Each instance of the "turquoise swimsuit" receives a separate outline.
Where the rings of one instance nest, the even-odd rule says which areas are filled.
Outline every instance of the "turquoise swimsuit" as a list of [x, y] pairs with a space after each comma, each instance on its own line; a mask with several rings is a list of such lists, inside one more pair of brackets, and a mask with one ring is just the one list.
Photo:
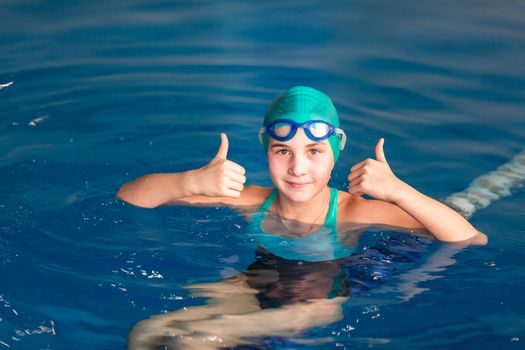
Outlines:
[[277, 190], [273, 191], [253, 217], [249, 223], [246, 232], [260, 247], [256, 254], [256, 259], [243, 273], [247, 278], [248, 285], [259, 292], [255, 295], [263, 309], [312, 300], [330, 298], [339, 296], [346, 297], [353, 295], [368, 295], [373, 289], [398, 275], [400, 269], [405, 265], [412, 265], [427, 250], [432, 241], [403, 234], [392, 233], [385, 237], [381, 236], [377, 242], [371, 241], [367, 248], [349, 248], [338, 242], [336, 230], [337, 206], [337, 189], [331, 189], [329, 210], [323, 228], [303, 238], [288, 238], [264, 232], [262, 225], [268, 211], [278, 194]]
[[330, 188], [330, 200], [328, 212], [325, 222], [322, 228], [315, 232], [305, 237], [298, 237], [290, 238], [264, 232], [262, 225], [268, 211], [278, 194], [278, 190], [274, 189], [270, 195], [258, 210], [253, 216], [249, 224], [247, 232], [248, 236], [253, 239], [256, 243], [267, 251], [273, 254], [289, 260], [312, 261], [325, 261], [338, 259], [349, 256], [355, 251], [343, 245], [338, 240], [336, 228], [338, 195], [338, 190], [334, 188]]

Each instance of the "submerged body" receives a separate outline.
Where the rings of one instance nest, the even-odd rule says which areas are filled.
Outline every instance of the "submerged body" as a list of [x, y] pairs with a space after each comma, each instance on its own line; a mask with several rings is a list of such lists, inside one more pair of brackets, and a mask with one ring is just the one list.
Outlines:
[[[304, 261], [290, 260], [266, 251], [258, 250], [255, 259], [244, 271], [233, 277], [215, 282], [190, 285], [185, 287], [193, 297], [206, 298], [207, 302], [203, 305], [190, 306], [171, 312], [154, 315], [137, 323], [128, 334], [128, 349], [189, 349], [214, 350], [244, 346], [258, 348], [273, 348], [274, 340], [278, 343], [287, 339], [299, 339], [304, 332], [313, 327], [320, 327], [343, 319], [343, 305], [356, 306], [376, 300], [381, 305], [406, 301], [425, 290], [417, 285], [423, 280], [439, 278], [434, 273], [455, 262], [451, 256], [461, 248], [453, 245], [443, 245], [433, 246], [433, 241], [392, 232], [380, 238], [368, 248], [339, 259], [320, 261]], [[333, 339], [329, 337], [324, 339], [327, 345], [333, 343]], [[424, 253], [428, 259], [421, 259]]]

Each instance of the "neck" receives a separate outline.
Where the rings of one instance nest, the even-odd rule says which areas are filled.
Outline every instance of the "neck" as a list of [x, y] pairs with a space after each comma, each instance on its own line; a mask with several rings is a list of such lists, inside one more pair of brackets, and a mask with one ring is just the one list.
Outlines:
[[305, 223], [310, 223], [324, 213], [327, 213], [329, 204], [330, 192], [330, 188], [327, 186], [319, 193], [306, 202], [299, 203], [292, 201], [287, 197], [280, 194], [277, 199], [277, 210], [279, 215], [289, 220]]

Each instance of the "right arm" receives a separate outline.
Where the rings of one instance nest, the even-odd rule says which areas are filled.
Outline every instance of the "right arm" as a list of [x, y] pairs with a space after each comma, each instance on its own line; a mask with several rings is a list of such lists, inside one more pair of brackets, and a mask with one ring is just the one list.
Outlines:
[[180, 202], [192, 204], [222, 204], [235, 206], [249, 205], [253, 204], [253, 194], [258, 191], [243, 191], [246, 180], [244, 168], [234, 162], [227, 160], [228, 142], [227, 136], [223, 133], [221, 137], [221, 145], [215, 157], [207, 164], [200, 168], [178, 173], [159, 173], [145, 175], [123, 185], [117, 194], [117, 198], [137, 206], [150, 208]]
[[134, 205], [142, 207], [151, 208], [166, 204], [177, 199], [190, 196], [194, 194], [190, 188], [191, 186], [190, 176], [192, 171], [187, 171], [178, 173], [165, 173], [147, 174], [123, 185], [117, 193], [117, 198]]

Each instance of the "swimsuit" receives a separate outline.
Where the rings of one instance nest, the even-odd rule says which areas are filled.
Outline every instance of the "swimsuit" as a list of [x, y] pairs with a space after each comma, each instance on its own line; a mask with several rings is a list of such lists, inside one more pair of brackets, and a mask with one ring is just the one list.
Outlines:
[[264, 220], [268, 211], [278, 194], [278, 190], [274, 189], [270, 195], [252, 217], [247, 232], [248, 236], [266, 251], [285, 259], [291, 260], [310, 261], [308, 262], [334, 260], [349, 256], [354, 252], [354, 249], [346, 247], [338, 241], [336, 228], [338, 195], [338, 190], [334, 188], [330, 188], [330, 200], [328, 212], [323, 227], [316, 231], [305, 237], [284, 237], [277, 234], [271, 234], [263, 231], [263, 225]]
[[368, 247], [349, 248], [338, 242], [336, 228], [338, 190], [331, 188], [329, 209], [323, 228], [303, 238], [289, 238], [264, 232], [262, 225], [269, 209], [278, 194], [275, 188], [249, 222], [246, 232], [261, 248], [257, 251], [255, 260], [243, 274], [248, 277], [247, 282], [249, 286], [259, 291], [256, 296], [262, 309], [316, 299], [332, 298], [337, 296], [368, 295], [373, 289], [398, 275], [404, 269], [413, 267], [414, 262], [421, 259], [421, 255], [427, 250], [432, 242], [423, 238], [390, 232], [387, 236], [382, 236], [378, 239], [370, 236]]

